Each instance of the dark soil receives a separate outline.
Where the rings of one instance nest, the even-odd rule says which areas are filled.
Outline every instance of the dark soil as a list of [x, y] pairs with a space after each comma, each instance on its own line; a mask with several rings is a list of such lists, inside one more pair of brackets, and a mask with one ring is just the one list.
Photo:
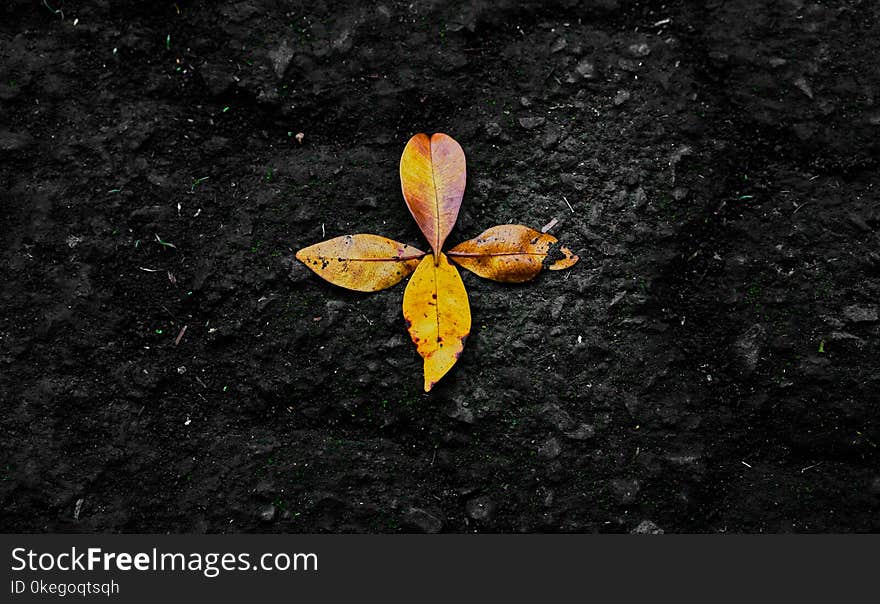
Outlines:
[[[270, 532], [533, 531], [804, 532], [880, 531], [880, 204], [878, 200], [880, 5], [870, 0], [555, 1], [346, 3], [261, 1], [93, 2], [5, 0], [0, 8], [0, 212], [3, 221], [0, 344], [0, 528], [6, 531]], [[404, 286], [365, 296], [326, 284], [292, 258], [297, 249], [339, 234], [370, 232], [425, 247], [399, 192], [398, 161], [407, 139], [419, 131], [450, 133], [468, 155], [468, 187], [451, 246], [499, 223], [546, 225], [582, 258], [575, 267], [516, 287], [465, 276], [475, 326], [459, 363], [429, 395], [422, 392], [421, 363], [400, 314]]]

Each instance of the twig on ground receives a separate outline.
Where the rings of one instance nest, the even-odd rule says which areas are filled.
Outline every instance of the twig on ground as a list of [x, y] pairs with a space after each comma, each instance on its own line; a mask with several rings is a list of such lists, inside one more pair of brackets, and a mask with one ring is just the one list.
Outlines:
[[155, 234], [155, 238], [158, 243], [164, 247], [168, 247], [176, 249], [176, 246], [172, 243], [162, 240], [160, 236], [157, 234]]
[[554, 217], [553, 219], [542, 227], [541, 230], [542, 233], [546, 233], [551, 229], [558, 224], [558, 220]]
[[55, 9], [51, 7], [47, 1], [48, 0], [43, 0], [44, 7], [45, 5], [47, 9], [48, 9], [54, 14], [60, 14], [61, 20], [64, 20], [64, 14], [62, 9]]
[[809, 201], [807, 202], [802, 203], [804, 204], [798, 205], [795, 204], [796, 206], [795, 210], [792, 212], [792, 216], [796, 213], [802, 208], [810, 203]]
[[175, 346], [179, 345], [187, 329], [187, 328], [185, 324], [180, 330], [174, 342]]

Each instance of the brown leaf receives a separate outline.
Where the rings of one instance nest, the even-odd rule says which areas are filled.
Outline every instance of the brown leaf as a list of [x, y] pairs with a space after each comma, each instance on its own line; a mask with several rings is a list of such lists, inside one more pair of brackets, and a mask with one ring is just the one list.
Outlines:
[[[519, 283], [533, 279], [541, 270], [545, 259], [553, 246], [559, 241], [551, 235], [520, 225], [501, 225], [490, 228], [475, 238], [464, 242], [449, 251], [448, 256], [456, 263], [482, 277], [503, 282]], [[559, 247], [558, 251], [563, 257], [554, 261], [547, 267], [551, 270], [559, 270], [567, 268], [575, 264], [580, 259], [565, 247]]]
[[411, 337], [424, 361], [424, 390], [428, 391], [445, 375], [458, 360], [471, 327], [471, 318], [467, 293], [457, 270], [442, 253], [436, 262], [430, 254], [424, 257], [407, 285], [403, 300], [403, 312]]
[[374, 234], [357, 234], [342, 236], [318, 243], [298, 251], [296, 257], [322, 278], [336, 285], [350, 289], [367, 292], [377, 291], [393, 286], [415, 270], [425, 253], [415, 248]]
[[445, 240], [454, 226], [457, 219], [466, 183], [466, 163], [464, 154], [459, 144], [449, 136], [441, 133], [436, 133], [429, 138], [426, 134], [417, 134], [410, 139], [405, 148], [400, 161], [400, 175], [403, 194], [410, 211], [429, 243], [434, 253], [436, 263]]

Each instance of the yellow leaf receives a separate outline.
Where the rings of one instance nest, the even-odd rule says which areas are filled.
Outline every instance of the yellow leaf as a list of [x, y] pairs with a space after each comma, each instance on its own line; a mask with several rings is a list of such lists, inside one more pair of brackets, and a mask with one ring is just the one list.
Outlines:
[[[449, 251], [448, 256], [456, 263], [482, 277], [502, 282], [521, 283], [532, 279], [540, 272], [551, 249], [558, 241], [555, 237], [521, 225], [500, 225], [488, 229], [475, 238], [464, 242]], [[560, 270], [572, 266], [580, 259], [566, 247], [560, 246], [557, 252], [562, 256], [552, 261], [548, 266], [549, 270]]]
[[428, 254], [421, 261], [406, 288], [403, 300], [403, 312], [411, 337], [424, 361], [424, 388], [427, 392], [448, 372], [458, 359], [464, 347], [464, 341], [470, 332], [471, 318], [467, 293], [457, 270], [442, 253], [436, 264], [432, 255]]
[[410, 211], [429, 243], [435, 255], [435, 264], [443, 244], [456, 222], [466, 183], [466, 164], [464, 152], [456, 141], [447, 135], [437, 132], [429, 138], [426, 134], [418, 134], [412, 137], [405, 147], [400, 163], [400, 176], [403, 195]]
[[342, 236], [318, 243], [298, 251], [296, 257], [322, 278], [336, 285], [354, 290], [366, 292], [376, 291], [393, 286], [415, 270], [425, 253], [415, 248], [374, 234], [357, 234]]

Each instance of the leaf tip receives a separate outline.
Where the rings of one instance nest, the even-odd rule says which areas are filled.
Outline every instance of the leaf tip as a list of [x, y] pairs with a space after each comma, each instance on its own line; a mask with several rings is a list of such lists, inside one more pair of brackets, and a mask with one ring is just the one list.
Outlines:
[[548, 270], [561, 270], [569, 268], [579, 261], [579, 256], [573, 253], [568, 247], [561, 246], [558, 251], [564, 256], [548, 266]]

